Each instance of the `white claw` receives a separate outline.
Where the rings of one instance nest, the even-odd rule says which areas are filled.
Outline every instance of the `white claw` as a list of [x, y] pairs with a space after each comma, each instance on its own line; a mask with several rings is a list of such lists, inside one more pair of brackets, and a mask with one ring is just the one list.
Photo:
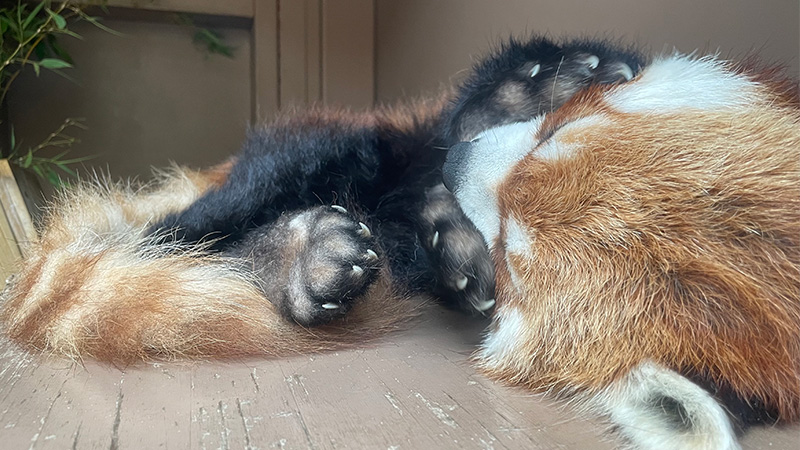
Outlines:
[[322, 308], [329, 310], [331, 310], [340, 308], [340, 305], [333, 303], [324, 303], [326, 304], [322, 304]]
[[466, 276], [462, 276], [462, 277], [456, 280], [456, 287], [458, 291], [464, 290], [468, 284], [468, 280]]
[[370, 249], [369, 248], [366, 252], [367, 258], [371, 260], [377, 260], [378, 258], [378, 257], [377, 253]]
[[541, 68], [540, 64], [536, 64], [531, 70], [530, 73], [530, 77], [532, 78], [534, 77], [540, 72]]
[[440, 232], [436, 231], [432, 239], [432, 248], [436, 248], [438, 244], [439, 240], [439, 233]]
[[349, 212], [344, 207], [337, 205], [332, 205], [331, 207], [339, 212], [347, 214]]
[[357, 275], [361, 275], [364, 271], [365, 270], [361, 267], [357, 265], [353, 265], [352, 267], [353, 273]]
[[619, 63], [618, 70], [619, 73], [628, 81], [632, 79], [634, 75], [632, 70], [627, 64], [623, 63]]
[[362, 237], [368, 238], [372, 236], [371, 231], [367, 226], [367, 225], [361, 222], [359, 222], [360, 229], [358, 232]]
[[496, 303], [494, 299], [488, 299], [490, 300], [483, 301], [473, 304], [476, 310], [480, 312], [484, 312], [490, 309]]
[[589, 68], [593, 70], [597, 68], [599, 64], [600, 61], [599, 57], [598, 57], [594, 55], [590, 55], [585, 61], [585, 62], [589, 67]]

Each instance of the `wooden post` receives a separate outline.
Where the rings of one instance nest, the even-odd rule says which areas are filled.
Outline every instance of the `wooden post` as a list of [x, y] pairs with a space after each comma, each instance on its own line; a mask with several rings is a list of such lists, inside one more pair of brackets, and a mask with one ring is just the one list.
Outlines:
[[0, 205], [2, 210], [0, 214], [0, 275], [3, 281], [17, 270], [17, 265], [20, 259], [24, 254], [26, 248], [24, 244], [35, 241], [37, 237], [36, 231], [19, 187], [7, 159], [1, 159], [0, 164]]

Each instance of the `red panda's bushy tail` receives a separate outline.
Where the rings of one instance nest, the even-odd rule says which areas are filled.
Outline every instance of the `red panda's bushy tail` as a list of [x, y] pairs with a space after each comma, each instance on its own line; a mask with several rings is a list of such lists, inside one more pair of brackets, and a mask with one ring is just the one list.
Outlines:
[[123, 365], [141, 360], [188, 358], [227, 358], [254, 355], [280, 355], [311, 352], [340, 347], [377, 336], [397, 327], [412, 315], [414, 307], [395, 293], [387, 273], [342, 321], [310, 330], [284, 321], [244, 267], [235, 261], [208, 254], [200, 247], [176, 248], [144, 233], [150, 223], [189, 204], [205, 190], [220, 182], [219, 169], [202, 172], [174, 169], [149, 188], [137, 189], [124, 184], [85, 183], [64, 193], [47, 214], [39, 240], [30, 244], [19, 273], [4, 291], [0, 319], [9, 337], [24, 347], [74, 359], [91, 358]]

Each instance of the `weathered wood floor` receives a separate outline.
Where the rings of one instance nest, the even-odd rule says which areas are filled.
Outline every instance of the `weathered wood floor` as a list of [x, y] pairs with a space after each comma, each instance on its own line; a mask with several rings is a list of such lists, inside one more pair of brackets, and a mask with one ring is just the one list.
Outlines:
[[[122, 370], [89, 362], [82, 366], [56, 360], [40, 361], [23, 354], [5, 341], [0, 342], [0, 449], [159, 449], [337, 449], [614, 449], [614, 442], [603, 436], [603, 424], [576, 417], [569, 409], [520, 390], [498, 386], [475, 372], [467, 360], [485, 323], [475, 322], [450, 312], [434, 311], [432, 317], [409, 331], [396, 334], [369, 348], [312, 356], [230, 363], [156, 364]], [[754, 429], [742, 439], [745, 449], [800, 449], [800, 428]]]

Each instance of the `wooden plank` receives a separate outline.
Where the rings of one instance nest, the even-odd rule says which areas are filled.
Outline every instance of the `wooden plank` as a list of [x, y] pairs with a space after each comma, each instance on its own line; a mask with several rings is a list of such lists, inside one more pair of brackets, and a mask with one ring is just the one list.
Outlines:
[[[191, 414], [191, 372], [186, 370], [176, 370], [166, 365], [156, 363], [151, 365], [145, 370], [131, 370], [125, 372], [120, 385], [119, 400], [122, 404], [119, 415], [119, 423], [115, 434], [117, 442], [122, 443], [129, 448], [153, 449], [161, 447], [166, 448], [190, 448], [192, 443]], [[161, 392], [162, 401], [152, 402], [152, 395], [157, 391]], [[145, 434], [141, 430], [149, 430]]]
[[22, 256], [20, 248], [14, 236], [6, 214], [4, 208], [0, 208], [0, 285], [4, 286], [6, 281], [10, 276], [18, 271], [18, 265]]
[[283, 108], [289, 105], [302, 105], [308, 103], [307, 81], [310, 75], [307, 66], [307, 30], [306, 15], [307, 1], [285, 1], [280, 4], [279, 13], [280, 33], [279, 38], [280, 54], [280, 103]]
[[188, 13], [250, 18], [254, 17], [254, 0], [227, 0], [223, 1], [215, 0], [105, 0], [101, 3], [96, 0], [80, 0], [77, 2], [92, 5], [100, 3], [106, 6], [115, 7], [157, 11]]
[[321, 99], [320, 85], [321, 79], [321, 24], [320, 20], [321, 0], [299, 0], [288, 2], [282, 2], [279, 9], [280, 31], [280, 105], [284, 108], [290, 105], [304, 105], [317, 102]]
[[310, 104], [322, 101], [322, 0], [305, 0], [306, 6], [306, 46], [307, 50], [306, 54], [307, 86], [307, 99]]
[[4, 448], [54, 449], [63, 448], [118, 448], [115, 431], [121, 420], [122, 403], [121, 386], [124, 375], [117, 370], [89, 362], [83, 367], [64, 361], [47, 361], [43, 358], [25, 354], [4, 339], [0, 339], [0, 435]]
[[[0, 160], [0, 204], [8, 221], [15, 243], [20, 244], [35, 241], [37, 237], [35, 228], [25, 202], [19, 188], [15, 177], [7, 160]], [[24, 251], [24, 246], [20, 246], [23, 253]]]
[[325, 103], [352, 106], [358, 108], [372, 107], [374, 100], [375, 38], [374, 15], [374, 4], [372, 0], [322, 0], [322, 83], [323, 99]]
[[[143, 448], [252, 449], [405, 449], [426, 448], [449, 449], [614, 449], [613, 435], [605, 435], [602, 423], [577, 416], [570, 408], [525, 391], [499, 386], [477, 373], [468, 360], [486, 324], [449, 311], [433, 310], [425, 323], [363, 348], [310, 356], [242, 361], [146, 364], [121, 370], [86, 361], [83, 366], [60, 360], [48, 360], [23, 353], [0, 337], [0, 438], [3, 448], [86, 448], [139, 449]], [[800, 426], [788, 427], [753, 428], [742, 439], [743, 449], [795, 450]]]
[[198, 366], [192, 370], [191, 401], [193, 446], [203, 448], [306, 448], [308, 444], [308, 434], [282, 370], [279, 361], [255, 361], [244, 364]]
[[279, 64], [278, 53], [279, 49], [278, 0], [253, 0], [254, 15], [252, 28], [251, 61], [252, 66], [251, 75], [251, 87], [252, 91], [251, 118], [254, 123], [271, 117], [280, 108]]

